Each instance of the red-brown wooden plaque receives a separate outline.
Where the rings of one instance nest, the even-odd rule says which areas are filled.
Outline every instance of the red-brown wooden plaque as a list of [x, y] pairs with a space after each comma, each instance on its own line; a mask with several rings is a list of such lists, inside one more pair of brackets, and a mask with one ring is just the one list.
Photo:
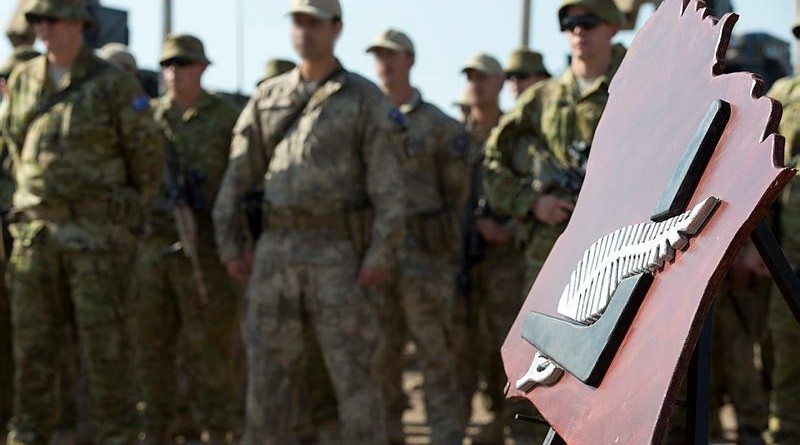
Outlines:
[[[639, 32], [610, 88], [610, 99], [593, 142], [585, 183], [570, 224], [555, 246], [526, 301], [501, 351], [510, 383], [509, 398], [529, 398], [569, 445], [637, 445], [660, 443], [715, 290], [733, 258], [793, 174], [793, 170], [782, 168], [783, 138], [775, 134], [780, 118], [780, 104], [764, 96], [763, 84], [750, 73], [722, 75], [724, 54], [737, 16], [730, 14], [717, 21], [698, 0], [666, 0]], [[723, 202], [689, 248], [657, 274], [608, 372], [597, 388], [585, 385], [568, 373], [553, 387], [537, 387], [526, 395], [512, 384], [529, 370], [536, 348], [520, 337], [527, 315], [532, 311], [558, 316], [555, 309], [572, 272], [587, 248], [600, 238], [624, 226], [648, 221], [711, 103], [719, 98], [731, 104], [731, 118], [693, 196], [688, 208], [713, 195]]]

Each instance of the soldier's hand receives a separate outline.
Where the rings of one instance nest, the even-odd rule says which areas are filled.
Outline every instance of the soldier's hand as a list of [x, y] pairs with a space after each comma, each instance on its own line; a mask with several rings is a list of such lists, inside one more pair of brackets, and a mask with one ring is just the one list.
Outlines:
[[501, 224], [492, 218], [479, 218], [476, 222], [476, 228], [478, 232], [487, 242], [495, 244], [502, 244], [510, 242], [512, 237], [511, 233]]
[[252, 252], [248, 252], [241, 258], [225, 262], [225, 266], [228, 273], [231, 278], [241, 284], [246, 285], [249, 280], [252, 271], [253, 263], [253, 256]]
[[388, 280], [389, 276], [389, 272], [384, 270], [378, 270], [362, 267], [359, 273], [358, 280], [358, 284], [363, 287], [370, 288], [375, 287], [384, 282]]
[[568, 221], [574, 208], [574, 204], [552, 195], [544, 195], [535, 202], [532, 207], [532, 211], [535, 218], [544, 223], [552, 226], [556, 226]]

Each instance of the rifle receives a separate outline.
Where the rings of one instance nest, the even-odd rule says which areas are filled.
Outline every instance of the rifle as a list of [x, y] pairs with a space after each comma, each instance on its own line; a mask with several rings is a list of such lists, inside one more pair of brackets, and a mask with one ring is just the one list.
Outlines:
[[567, 153], [572, 160], [571, 165], [567, 167], [558, 164], [549, 152], [537, 151], [534, 157], [538, 158], [538, 172], [537, 176], [541, 184], [542, 191], [547, 193], [559, 190], [571, 197], [576, 197], [579, 193], [582, 187], [585, 177], [585, 166], [588, 159], [589, 149], [589, 145], [582, 142], [573, 142], [568, 148]]
[[164, 136], [166, 161], [164, 172], [164, 181], [169, 197], [179, 241], [175, 244], [176, 248], [183, 251], [184, 255], [189, 259], [192, 269], [193, 277], [197, 287], [199, 305], [204, 306], [208, 304], [208, 293], [197, 249], [197, 224], [193, 208], [201, 210], [204, 206], [200, 185], [203, 180], [199, 172], [189, 172], [182, 174], [173, 142]]

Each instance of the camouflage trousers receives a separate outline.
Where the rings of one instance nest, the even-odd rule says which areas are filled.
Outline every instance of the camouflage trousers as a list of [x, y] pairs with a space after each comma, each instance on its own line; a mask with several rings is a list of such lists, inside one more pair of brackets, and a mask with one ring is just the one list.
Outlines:
[[[391, 431], [401, 424], [401, 418], [407, 402], [402, 387], [403, 354], [406, 342], [406, 334], [415, 343], [424, 380], [424, 396], [428, 423], [431, 429], [431, 443], [445, 445], [461, 444], [466, 426], [466, 414], [460, 410], [465, 408], [464, 395], [459, 384], [456, 358], [453, 345], [453, 299], [455, 295], [455, 267], [446, 259], [435, 258], [421, 252], [404, 253], [396, 281], [381, 291], [379, 297], [383, 331], [381, 344], [375, 359], [375, 371], [381, 380], [382, 391], [387, 404], [387, 425], [394, 426]], [[391, 440], [402, 440], [398, 436]]]
[[774, 366], [772, 373], [772, 391], [770, 399], [770, 410], [769, 429], [770, 443], [776, 445], [795, 445], [800, 443], [800, 362], [798, 358], [800, 354], [800, 325], [794, 317], [779, 291], [774, 289], [771, 297], [768, 323], [773, 346]]
[[232, 338], [237, 329], [239, 299], [223, 267], [210, 247], [200, 249], [200, 260], [208, 295], [208, 304], [202, 305], [198, 299], [197, 284], [193, 277], [190, 261], [181, 253], [166, 253], [170, 243], [162, 239], [148, 239], [141, 243], [137, 252], [135, 298], [132, 307], [132, 338], [136, 353], [141, 398], [146, 405], [143, 418], [145, 430], [151, 434], [163, 435], [176, 415], [178, 398], [176, 356], [181, 353], [188, 382], [189, 406], [194, 420], [201, 429], [220, 434], [233, 430], [235, 425], [236, 395], [233, 342]]
[[131, 256], [125, 252], [109, 252], [64, 250], [52, 237], [47, 227], [34, 231], [28, 229], [26, 238], [17, 240], [11, 259], [11, 305], [15, 367], [15, 422], [12, 426], [8, 441], [12, 445], [47, 445], [60, 419], [58, 406], [62, 403], [59, 379], [65, 377], [62, 372], [64, 360], [62, 349], [68, 327], [72, 325], [81, 348], [83, 367], [87, 381], [89, 419], [95, 431], [95, 442], [100, 445], [133, 443], [134, 437], [134, 406], [128, 393], [132, 386], [129, 363], [129, 347], [126, 329], [125, 311], [127, 275]]
[[[4, 280], [0, 284], [0, 388], [4, 388], [0, 393], [0, 440], [4, 435], [7, 423], [11, 419], [13, 394], [13, 362], [11, 321], [9, 293]], [[6, 263], [0, 264], [0, 273], [5, 277]]]
[[[293, 403], [295, 390], [303, 384], [297, 379], [304, 379], [305, 335], [310, 330], [316, 337], [336, 395], [343, 444], [352, 445], [386, 445], [386, 437], [383, 416], [384, 410], [378, 385], [371, 368], [380, 333], [376, 308], [356, 282], [360, 262], [348, 241], [319, 240], [309, 241], [314, 246], [298, 246], [293, 236], [267, 232], [259, 240], [253, 274], [247, 288], [245, 299], [244, 338], [248, 364], [247, 412], [242, 445], [284, 445], [297, 443], [296, 434], [290, 428], [298, 410], [305, 409]], [[307, 258], [307, 262], [286, 264], [293, 255], [298, 258]], [[327, 261], [332, 255], [336, 251], [337, 261]]]
[[[713, 307], [712, 390], [712, 409], [712, 415], [716, 414], [721, 405], [721, 396], [727, 393], [735, 410], [740, 437], [747, 436], [759, 436], [767, 429], [768, 411], [768, 396], [762, 371], [756, 367], [756, 346], [764, 345], [768, 304], [772, 283], [770, 278], [756, 278], [744, 284], [730, 275], [718, 293]], [[756, 439], [753, 443], [762, 443]]]
[[510, 424], [514, 437], [536, 437], [539, 443], [544, 440], [545, 430], [540, 433], [535, 425], [524, 425], [518, 422], [508, 422], [514, 414], [531, 414], [532, 410], [525, 404], [509, 404], [504, 398], [504, 388], [507, 381], [500, 352], [501, 347], [528, 291], [526, 279], [526, 262], [522, 251], [510, 244], [500, 245], [487, 245], [483, 261], [474, 268], [471, 274], [471, 286], [469, 300], [463, 301], [457, 311], [459, 366], [462, 390], [470, 396], [477, 390], [482, 376], [486, 385], [487, 407], [503, 425]]

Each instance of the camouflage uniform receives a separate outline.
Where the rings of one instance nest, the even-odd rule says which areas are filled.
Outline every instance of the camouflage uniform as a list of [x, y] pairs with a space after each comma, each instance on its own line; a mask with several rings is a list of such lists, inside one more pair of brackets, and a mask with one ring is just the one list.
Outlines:
[[[58, 418], [52, 402], [58, 398], [58, 388], [52, 385], [58, 372], [60, 344], [66, 325], [75, 323], [88, 382], [89, 400], [98, 443], [128, 443], [132, 440], [133, 406], [128, 392], [132, 388], [125, 323], [126, 283], [134, 241], [132, 231], [155, 197], [162, 166], [162, 153], [155, 127], [147, 111], [148, 102], [135, 78], [98, 59], [85, 46], [59, 86], [49, 81], [47, 58], [40, 57], [19, 67], [11, 76], [0, 127], [14, 158], [16, 182], [12, 213], [15, 223], [11, 228], [16, 243], [10, 261], [12, 272], [11, 304], [15, 361], [15, 423], [8, 442], [16, 444], [47, 444]], [[28, 122], [42, 100], [91, 75], [46, 113]]]
[[136, 296], [133, 312], [132, 334], [137, 353], [142, 396], [147, 405], [145, 420], [146, 431], [155, 438], [162, 437], [175, 415], [177, 398], [175, 359], [179, 338], [181, 338], [193, 416], [202, 428], [223, 435], [234, 428], [235, 397], [231, 338], [236, 327], [238, 304], [237, 295], [217, 255], [213, 240], [211, 209], [228, 161], [231, 133], [238, 115], [236, 107], [224, 98], [203, 91], [194, 106], [186, 110], [178, 110], [169, 94], [152, 102], [154, 117], [175, 157], [175, 175], [183, 178], [197, 198], [191, 203], [197, 224], [198, 253], [209, 298], [206, 305], [199, 304], [197, 283], [193, 277], [191, 262], [180, 250], [173, 248], [178, 238], [167, 189], [160, 196], [149, 225], [149, 233], [141, 240], [137, 257]]
[[[615, 45], [612, 50], [612, 62], [608, 72], [594, 81], [585, 91], [581, 93], [575, 76], [569, 68], [557, 78], [536, 85], [528, 89], [520, 98], [514, 111], [506, 115], [490, 139], [485, 160], [486, 173], [486, 193], [493, 208], [519, 218], [528, 218], [531, 236], [526, 249], [529, 283], [533, 283], [556, 240], [566, 227], [566, 223], [553, 227], [537, 221], [530, 221], [530, 212], [533, 204], [540, 196], [550, 193], [556, 194], [567, 200], [575, 200], [577, 195], [560, 190], [554, 178], [548, 178], [545, 165], [547, 159], [560, 169], [573, 169], [583, 171], [591, 142], [608, 98], [608, 86], [626, 51], [621, 45]], [[527, 146], [528, 153], [524, 153], [519, 144]]]
[[[290, 413], [290, 400], [304, 352], [304, 331], [314, 330], [337, 395], [343, 442], [349, 445], [386, 443], [380, 391], [370, 369], [380, 332], [375, 308], [355, 281], [361, 266], [381, 271], [391, 268], [403, 234], [405, 196], [398, 156], [403, 118], [399, 111], [392, 108], [379, 89], [366, 79], [343, 70], [315, 89], [303, 82], [298, 69], [263, 83], [242, 113], [235, 128], [231, 156], [214, 211], [217, 244], [223, 261], [244, 258], [246, 249], [245, 229], [238, 207], [245, 193], [263, 181], [266, 229], [257, 242], [254, 269], [245, 296], [244, 331], [249, 373], [246, 427], [242, 441], [245, 445], [293, 443], [292, 433], [281, 429]], [[291, 116], [309, 99], [296, 121]]]
[[[9, 290], [4, 279], [0, 283], [0, 388], [13, 388], [13, 361], [9, 296]], [[11, 250], [11, 239], [7, 223], [7, 214], [10, 209], [14, 190], [13, 165], [12, 159], [0, 132], [0, 213], [3, 219], [1, 239], [4, 256], [8, 255]], [[39, 55], [31, 46], [22, 46], [15, 49], [11, 56], [4, 63], [0, 69], [0, 78], [6, 81], [16, 66]], [[13, 391], [7, 390], [0, 393], [0, 439], [4, 436], [6, 425], [11, 416]], [[6, 272], [6, 257], [0, 261], [0, 277], [4, 277]], [[0, 92], [0, 103], [4, 93]]]
[[452, 317], [456, 270], [460, 240], [459, 220], [467, 197], [469, 174], [467, 160], [469, 140], [462, 126], [429, 103], [425, 102], [416, 90], [413, 95], [400, 109], [405, 116], [408, 128], [402, 158], [406, 189], [406, 240], [399, 254], [399, 268], [396, 281], [381, 293], [381, 311], [384, 331], [376, 362], [376, 373], [381, 377], [384, 397], [387, 403], [387, 425], [401, 426], [401, 417], [407, 405], [401, 381], [406, 331], [416, 345], [424, 378], [424, 391], [432, 444], [461, 444], [466, 425], [465, 414], [458, 411], [465, 406], [460, 386], [453, 376], [457, 374], [457, 364], [453, 349]]
[[[768, 323], [773, 342], [774, 366], [772, 377], [773, 391], [771, 395], [770, 408], [769, 434], [774, 445], [800, 444], [800, 364], [797, 359], [800, 348], [800, 326], [794, 318], [776, 288], [771, 299]], [[800, 152], [800, 77], [782, 79], [773, 86], [768, 95], [780, 101], [783, 106], [783, 117], [780, 127], [780, 133], [785, 136], [787, 164], [796, 163]], [[800, 183], [796, 178], [784, 192], [781, 219], [784, 251], [791, 264], [795, 266], [800, 262]]]

